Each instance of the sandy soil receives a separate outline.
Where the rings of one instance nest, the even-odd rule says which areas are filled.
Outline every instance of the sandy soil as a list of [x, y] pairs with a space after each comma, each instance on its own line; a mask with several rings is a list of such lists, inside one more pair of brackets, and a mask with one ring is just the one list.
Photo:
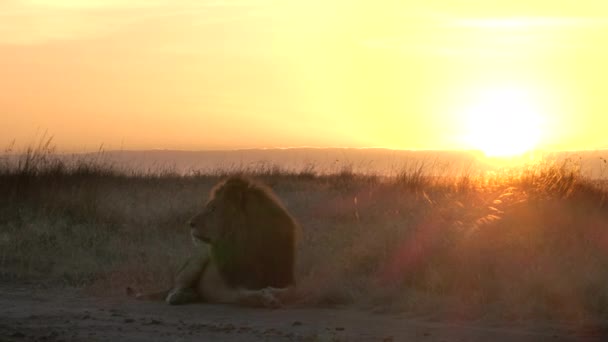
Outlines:
[[56, 288], [46, 289], [28, 285], [0, 284], [0, 341], [249, 341], [487, 341], [597, 341], [608, 340], [608, 326], [599, 324], [589, 325], [562, 325], [543, 323], [474, 322], [455, 322], [434, 317], [403, 314], [380, 314], [350, 309], [285, 308], [274, 310], [250, 309], [224, 305], [214, 305], [200, 304], [174, 307], [155, 302], [143, 302], [124, 297], [102, 298], [90, 296], [77, 289]]

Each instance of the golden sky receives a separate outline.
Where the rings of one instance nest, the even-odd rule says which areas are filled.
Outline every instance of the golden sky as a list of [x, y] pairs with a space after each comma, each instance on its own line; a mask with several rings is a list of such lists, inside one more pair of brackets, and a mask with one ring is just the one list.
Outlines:
[[49, 131], [59, 148], [72, 151], [121, 148], [130, 149], [156, 148], [187, 149], [314, 146], [385, 147], [409, 149], [440, 149], [479, 148], [500, 153], [507, 144], [510, 151], [535, 147], [551, 149], [594, 149], [608, 146], [608, 0], [554, 1], [535, 0], [451, 1], [241, 0], [0, 0], [0, 143], [30, 143], [39, 131]]

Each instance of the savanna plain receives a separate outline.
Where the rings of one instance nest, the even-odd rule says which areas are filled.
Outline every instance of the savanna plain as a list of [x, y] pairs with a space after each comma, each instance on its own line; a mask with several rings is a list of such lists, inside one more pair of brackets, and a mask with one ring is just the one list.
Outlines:
[[[184, 340], [290, 340], [325, 341], [374, 340], [384, 341], [599, 340], [608, 337], [608, 187], [605, 182], [583, 176], [576, 161], [538, 163], [494, 172], [437, 175], [430, 165], [414, 164], [390, 175], [356, 173], [347, 165], [334, 172], [319, 172], [314, 165], [299, 170], [270, 165], [177, 173], [169, 169], [138, 171], [125, 169], [98, 156], [66, 159], [55, 155], [50, 140], [11, 158], [0, 159], [0, 340]], [[193, 250], [186, 222], [202, 207], [213, 184], [232, 174], [243, 174], [272, 187], [300, 225], [297, 248], [297, 297], [277, 310], [240, 308], [235, 306], [198, 304], [170, 307], [163, 303], [135, 301], [124, 294], [127, 285], [149, 292], [169, 287], [175, 272]]]

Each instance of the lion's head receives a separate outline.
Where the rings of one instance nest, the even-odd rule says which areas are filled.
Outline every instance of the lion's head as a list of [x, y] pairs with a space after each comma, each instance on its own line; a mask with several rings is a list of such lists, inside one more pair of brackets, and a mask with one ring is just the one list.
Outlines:
[[271, 190], [246, 178], [234, 176], [220, 183], [212, 189], [210, 196], [202, 211], [190, 220], [192, 240], [210, 244], [212, 257], [218, 265], [221, 273], [229, 285], [255, 289], [267, 287], [284, 287], [294, 284], [293, 274], [295, 247], [295, 222]]
[[195, 243], [203, 242], [210, 244], [214, 244], [224, 238], [236, 229], [236, 222], [242, 219], [243, 214], [239, 207], [241, 200], [237, 197], [242, 196], [241, 185], [237, 183], [238, 179], [230, 179], [219, 184], [212, 190], [208, 201], [204, 206], [202, 211], [194, 216], [190, 221], [191, 235]]

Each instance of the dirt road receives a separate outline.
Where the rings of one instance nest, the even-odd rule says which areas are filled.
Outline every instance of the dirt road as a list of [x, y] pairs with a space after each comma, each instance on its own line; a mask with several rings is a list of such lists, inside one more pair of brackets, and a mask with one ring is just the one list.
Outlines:
[[455, 323], [448, 320], [402, 314], [397, 315], [379, 314], [349, 309], [290, 308], [273, 310], [247, 309], [224, 305], [210, 305], [202, 304], [174, 307], [158, 303], [137, 301], [122, 297], [100, 298], [87, 295], [80, 290], [61, 288], [46, 289], [6, 284], [0, 286], [0, 341], [229, 341], [469, 341], [595, 341], [608, 340], [608, 331], [605, 325], [583, 325], [519, 324], [479, 322]]

